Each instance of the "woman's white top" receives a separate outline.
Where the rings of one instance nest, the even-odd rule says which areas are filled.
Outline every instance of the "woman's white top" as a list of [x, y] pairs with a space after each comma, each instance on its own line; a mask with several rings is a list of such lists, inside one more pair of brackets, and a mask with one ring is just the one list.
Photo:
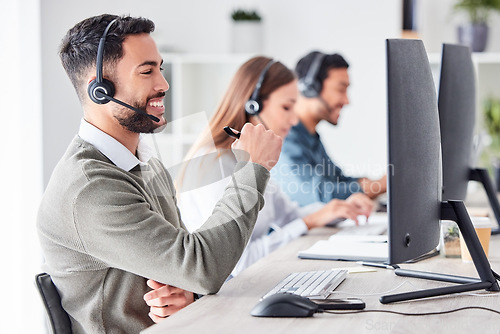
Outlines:
[[[236, 160], [231, 150], [221, 150], [208, 152], [201, 149], [189, 163], [183, 175], [179, 175], [178, 180], [177, 198], [182, 220], [188, 230], [192, 232], [200, 228], [203, 222], [209, 217], [217, 203], [222, 197], [225, 188], [231, 180]], [[235, 276], [249, 266], [276, 249], [292, 240], [297, 238], [307, 232], [307, 227], [301, 217], [305, 216], [320, 209], [325, 203], [314, 203], [302, 208], [295, 202], [291, 201], [271, 179], [264, 194], [265, 204], [263, 208], [259, 213], [253, 233], [247, 246], [231, 275]]]

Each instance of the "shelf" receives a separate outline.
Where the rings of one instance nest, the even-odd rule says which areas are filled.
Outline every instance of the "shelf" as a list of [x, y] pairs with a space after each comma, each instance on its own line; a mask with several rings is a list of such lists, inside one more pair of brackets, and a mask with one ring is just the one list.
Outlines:
[[[478, 65], [489, 64], [500, 65], [500, 53], [489, 53], [479, 52], [475, 52], [473, 53], [472, 54], [472, 59], [474, 63], [474, 64]], [[429, 62], [431, 65], [436, 64], [440, 64], [441, 62], [441, 53], [429, 53], [428, 56]]]
[[500, 65], [500, 53], [473, 53], [472, 56], [473, 61], [478, 64], [491, 64]]
[[198, 54], [162, 53], [164, 71], [163, 73], [170, 85], [170, 89], [165, 98], [166, 116], [169, 124], [163, 132], [156, 136], [157, 142], [163, 163], [167, 166], [176, 165], [181, 161], [198, 136], [206, 127], [210, 118], [228, 87], [232, 78], [239, 67], [245, 62], [254, 56], [250, 54]]

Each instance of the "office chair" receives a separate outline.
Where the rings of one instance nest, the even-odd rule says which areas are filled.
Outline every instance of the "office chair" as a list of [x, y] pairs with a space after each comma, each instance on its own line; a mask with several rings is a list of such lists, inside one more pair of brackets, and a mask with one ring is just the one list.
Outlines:
[[59, 294], [49, 274], [45, 273], [35, 275], [35, 281], [47, 313], [51, 331], [54, 334], [71, 334], [72, 332], [70, 319], [66, 311], [62, 308], [61, 299]]

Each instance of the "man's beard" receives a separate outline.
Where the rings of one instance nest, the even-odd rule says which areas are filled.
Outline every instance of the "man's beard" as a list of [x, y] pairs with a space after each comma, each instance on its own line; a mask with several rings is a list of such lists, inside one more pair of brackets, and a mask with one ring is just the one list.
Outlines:
[[[116, 114], [114, 116], [123, 127], [129, 131], [136, 133], [153, 133], [159, 126], [158, 124], [144, 114], [134, 111], [125, 107], [120, 106], [119, 109], [120, 111]], [[146, 113], [147, 102], [142, 105], [137, 102], [131, 105], [138, 109], [142, 110]]]

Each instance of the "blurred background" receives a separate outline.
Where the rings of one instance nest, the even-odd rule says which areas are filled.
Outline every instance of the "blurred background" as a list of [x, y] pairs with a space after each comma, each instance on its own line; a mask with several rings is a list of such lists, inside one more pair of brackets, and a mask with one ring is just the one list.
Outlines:
[[[43, 309], [32, 280], [42, 264], [35, 228], [36, 213], [41, 196], [55, 165], [78, 130], [82, 112], [76, 95], [59, 61], [58, 47], [66, 31], [84, 18], [105, 13], [148, 17], [156, 23], [155, 39], [165, 60], [165, 75], [172, 88], [166, 98], [169, 127], [156, 137], [162, 159], [167, 167], [177, 164], [216, 106], [235, 70], [247, 59], [257, 54], [272, 56], [292, 68], [299, 59], [312, 50], [341, 53], [350, 64], [350, 105], [345, 107], [337, 128], [321, 123], [319, 131], [331, 156], [348, 174], [378, 177], [386, 172], [386, 91], [385, 38], [418, 38], [424, 41], [433, 70], [438, 74], [442, 43], [459, 43], [458, 27], [471, 21], [469, 11], [454, 8], [459, 4], [468, 1], [448, 0], [357, 0], [353, 1], [293, 0], [176, 0], [97, 0], [75, 1], [51, 0], [5, 0], [0, 3], [1, 20], [0, 58], [3, 69], [2, 88], [0, 92], [3, 126], [0, 134], [3, 148], [1, 164], [2, 188], [1, 212], [2, 232], [0, 243], [3, 266], [0, 333], [19, 332], [44, 333]], [[489, 95], [500, 99], [500, 90], [497, 83], [500, 72], [500, 14], [493, 9], [488, 18], [488, 37], [484, 50], [473, 53], [478, 75], [478, 107]], [[261, 19], [247, 25], [231, 15], [236, 10], [255, 11]]]

